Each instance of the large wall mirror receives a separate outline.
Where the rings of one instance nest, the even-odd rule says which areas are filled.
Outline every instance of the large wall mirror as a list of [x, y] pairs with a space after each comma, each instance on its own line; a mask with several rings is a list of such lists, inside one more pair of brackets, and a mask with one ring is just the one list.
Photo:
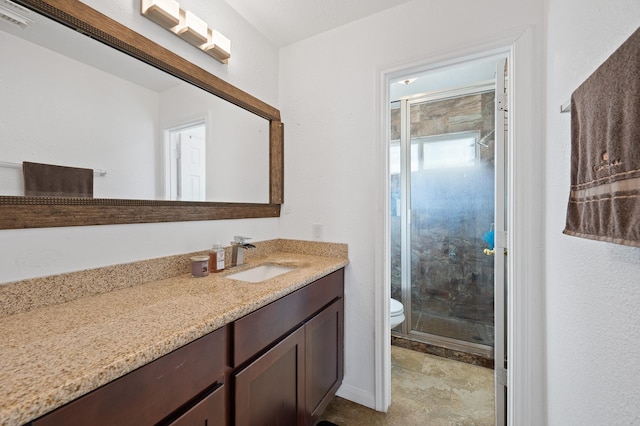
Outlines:
[[[0, 159], [0, 229], [264, 217], [279, 217], [283, 194], [283, 130], [278, 110], [218, 78], [78, 1], [48, 0], [13, 0], [17, 7], [3, 3], [31, 21], [26, 25], [0, 19], [0, 46], [6, 60], [0, 70], [0, 128], [2, 152]], [[93, 197], [43, 197], [25, 196], [22, 162], [32, 162], [93, 170]]]

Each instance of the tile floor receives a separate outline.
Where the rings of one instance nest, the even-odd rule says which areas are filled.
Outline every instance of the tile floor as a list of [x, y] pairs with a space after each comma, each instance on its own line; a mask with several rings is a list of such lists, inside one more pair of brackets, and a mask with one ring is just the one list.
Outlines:
[[381, 413], [338, 397], [330, 403], [321, 419], [330, 421], [340, 426], [364, 426], [389, 425], [412, 426], [438, 426], [463, 425], [486, 426], [494, 425], [494, 405], [493, 370], [414, 351], [392, 345], [392, 402], [387, 413]]

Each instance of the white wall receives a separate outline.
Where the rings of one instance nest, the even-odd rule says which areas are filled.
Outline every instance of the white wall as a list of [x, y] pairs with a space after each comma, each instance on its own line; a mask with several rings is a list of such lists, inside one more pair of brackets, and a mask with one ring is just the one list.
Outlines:
[[[228, 244], [236, 234], [251, 236], [257, 241], [279, 237], [279, 219], [259, 219], [84, 227], [14, 230], [0, 230], [0, 284], [27, 278], [67, 272], [205, 249], [215, 242]], [[209, 56], [139, 14], [139, 1], [121, 0], [107, 2], [96, 0], [87, 0], [85, 3], [193, 62], [203, 68], [262, 100], [278, 107], [278, 49], [272, 45], [222, 0], [199, 1], [195, 0], [181, 0], [181, 7], [191, 10], [232, 40], [232, 57], [228, 65], [222, 65]], [[37, 100], [38, 93], [28, 95]]]
[[546, 273], [547, 397], [549, 425], [585, 425], [640, 424], [640, 292], [640, 249], [581, 239], [563, 235], [570, 176], [570, 114], [559, 114], [559, 106], [570, 98], [571, 93], [640, 25], [640, 3], [636, 0], [548, 0], [547, 20], [546, 161]]
[[417, 0], [281, 49], [280, 76], [282, 111], [285, 123], [285, 204], [281, 225], [281, 237], [312, 239], [312, 223], [324, 225], [324, 240], [348, 243], [350, 262], [346, 275], [345, 379], [341, 393], [369, 406], [374, 406], [374, 302], [376, 274], [376, 245], [382, 241], [382, 230], [377, 226], [384, 204], [379, 186], [382, 180], [379, 157], [381, 150], [376, 131], [378, 125], [377, 80], [380, 70], [440, 55], [486, 42], [505, 30], [533, 25], [540, 31], [543, 21], [543, 2], [532, 0], [515, 2], [504, 0], [477, 2], [465, 0]]
[[[39, 162], [68, 166], [106, 170], [108, 174], [94, 178], [94, 197], [102, 198], [156, 199], [161, 192], [156, 184], [159, 165], [154, 161], [158, 154], [153, 136], [158, 120], [158, 94], [155, 92], [6, 33], [0, 31], [0, 48], [8, 57], [24, 59], [19, 61], [9, 61], [0, 68], [0, 81], [7, 82], [0, 90], [0, 134], [2, 138], [2, 161], [18, 163], [25, 161]], [[2, 167], [0, 171], [0, 195], [23, 195], [25, 190], [20, 168]]]

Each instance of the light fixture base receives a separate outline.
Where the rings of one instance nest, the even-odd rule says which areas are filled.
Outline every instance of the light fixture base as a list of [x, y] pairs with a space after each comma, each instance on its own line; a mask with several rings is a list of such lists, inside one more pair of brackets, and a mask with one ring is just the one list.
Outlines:
[[180, 10], [178, 2], [174, 0], [141, 0], [141, 14], [164, 28], [169, 29], [177, 26], [180, 22]]
[[231, 55], [230, 50], [230, 40], [215, 30], [208, 28], [207, 23], [190, 11], [187, 11], [180, 8], [179, 3], [175, 0], [140, 0], [141, 14], [152, 21], [182, 38], [184, 40], [200, 49], [221, 63], [227, 64]]

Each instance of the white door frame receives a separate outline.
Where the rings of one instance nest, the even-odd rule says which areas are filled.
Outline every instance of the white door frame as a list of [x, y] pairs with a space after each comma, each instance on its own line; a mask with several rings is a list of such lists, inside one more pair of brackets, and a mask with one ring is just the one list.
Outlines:
[[163, 174], [162, 174], [164, 193], [163, 195], [165, 200], [175, 200], [176, 189], [173, 187], [173, 183], [177, 182], [175, 158], [176, 153], [174, 152], [175, 144], [174, 135], [187, 128], [203, 125], [205, 126], [205, 146], [209, 138], [209, 120], [207, 116], [203, 116], [164, 126], [162, 131], [163, 157]]
[[528, 27], [511, 31], [483, 44], [457, 50], [416, 62], [378, 70], [378, 121], [377, 132], [379, 167], [379, 205], [383, 206], [377, 216], [375, 282], [375, 410], [387, 411], [391, 400], [391, 383], [389, 309], [390, 294], [388, 149], [389, 131], [389, 82], [400, 75], [432, 69], [493, 55], [504, 54], [508, 56], [509, 76], [508, 102], [509, 108], [509, 139], [507, 143], [509, 192], [507, 218], [510, 229], [507, 244], [509, 248], [508, 264], [507, 327], [509, 370], [507, 381], [507, 425], [533, 425], [544, 424], [546, 419], [543, 400], [544, 372], [542, 297], [543, 212], [542, 183], [542, 86], [539, 47], [534, 44], [533, 28]]

